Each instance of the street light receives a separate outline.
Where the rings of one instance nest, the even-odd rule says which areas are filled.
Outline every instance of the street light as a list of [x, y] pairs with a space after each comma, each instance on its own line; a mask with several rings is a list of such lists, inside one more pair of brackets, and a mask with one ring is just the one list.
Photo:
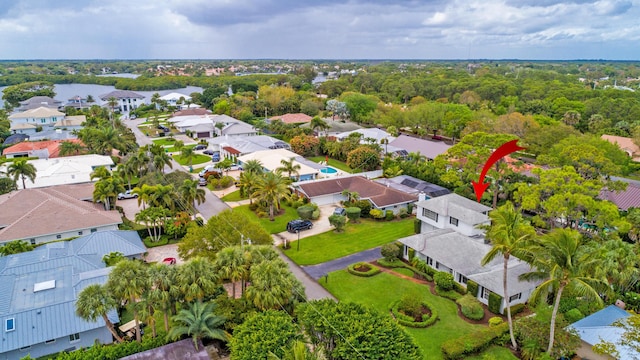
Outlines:
[[296, 231], [298, 236], [297, 245], [297, 251], [299, 251], [300, 247], [300, 231], [299, 229]]

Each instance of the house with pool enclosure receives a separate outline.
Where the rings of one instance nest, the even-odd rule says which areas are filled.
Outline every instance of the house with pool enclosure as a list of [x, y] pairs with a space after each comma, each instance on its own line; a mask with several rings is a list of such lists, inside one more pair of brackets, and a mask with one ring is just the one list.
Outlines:
[[[295, 153], [283, 148], [272, 149], [257, 151], [237, 157], [237, 162], [241, 166], [248, 161], [253, 160], [259, 161], [262, 165], [265, 172], [275, 171], [279, 168], [283, 167], [282, 161], [288, 161], [293, 160], [293, 166], [297, 165], [300, 167], [296, 174], [292, 172], [291, 177], [297, 181], [314, 180], [318, 178], [325, 166], [306, 159], [303, 157]], [[288, 176], [289, 174], [283, 173], [283, 175]]]

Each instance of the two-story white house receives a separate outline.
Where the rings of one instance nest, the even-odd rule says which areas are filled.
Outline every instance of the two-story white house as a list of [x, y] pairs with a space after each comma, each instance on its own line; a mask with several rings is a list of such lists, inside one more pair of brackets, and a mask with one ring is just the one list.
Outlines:
[[65, 114], [55, 109], [43, 106], [10, 115], [9, 118], [11, 125], [11, 131], [14, 133], [30, 134], [36, 132], [38, 127], [45, 129], [53, 129], [53, 126], [60, 120], [64, 119]]
[[103, 106], [110, 107], [109, 103], [109, 99], [114, 98], [117, 100], [117, 105], [116, 103], [115, 108], [122, 112], [126, 113], [135, 109], [144, 104], [143, 100], [146, 98], [142, 95], [128, 90], [117, 90], [100, 96], [100, 98], [103, 102]]
[[[456, 194], [448, 194], [426, 200], [422, 194], [417, 205], [417, 217], [421, 222], [421, 233], [400, 239], [399, 242], [403, 244], [403, 257], [409, 259], [412, 248], [414, 256], [424, 261], [434, 269], [452, 274], [456, 282], [466, 285], [470, 279], [479, 285], [476, 296], [482, 303], [488, 304], [490, 293], [495, 293], [503, 297], [504, 293], [503, 282], [503, 257], [497, 257], [483, 267], [480, 262], [492, 247], [484, 237], [484, 231], [478, 226], [491, 224], [488, 215], [491, 208]], [[531, 271], [530, 265], [513, 257], [509, 260], [507, 276], [510, 304], [525, 303], [538, 283], [518, 280], [519, 275]], [[503, 298], [500, 310], [503, 311], [506, 302]]]

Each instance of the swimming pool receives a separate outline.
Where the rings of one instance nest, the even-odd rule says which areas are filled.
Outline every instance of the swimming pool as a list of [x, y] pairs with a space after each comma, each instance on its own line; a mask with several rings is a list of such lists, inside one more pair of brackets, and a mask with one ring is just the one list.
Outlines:
[[337, 172], [337, 170], [331, 167], [328, 167], [327, 165], [327, 167], [320, 169], [320, 172], [324, 174], [336, 174]]

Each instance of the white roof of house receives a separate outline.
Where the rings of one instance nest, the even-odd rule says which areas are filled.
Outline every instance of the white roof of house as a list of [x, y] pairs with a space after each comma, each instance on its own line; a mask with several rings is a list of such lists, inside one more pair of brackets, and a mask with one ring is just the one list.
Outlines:
[[78, 115], [74, 116], [67, 116], [64, 118], [57, 121], [54, 125], [54, 127], [62, 127], [77, 126], [81, 126], [86, 120], [86, 116], [84, 115]]
[[289, 149], [291, 147], [286, 142], [266, 135], [258, 135], [256, 136], [231, 136], [233, 137], [223, 136], [217, 137], [208, 140], [211, 145], [217, 145], [221, 147], [231, 147], [237, 150], [242, 154], [246, 154], [262, 150], [281, 148]]
[[28, 110], [10, 115], [9, 119], [37, 118], [56, 117], [61, 116], [65, 116], [65, 114], [55, 109], [50, 108], [46, 107], [40, 107]]
[[357, 133], [362, 134], [362, 138], [361, 142], [366, 143], [365, 139], [370, 138], [375, 139], [379, 145], [382, 139], [388, 139], [391, 143], [395, 138], [385, 131], [377, 128], [361, 128], [363, 129], [358, 129], [337, 134], [335, 137], [341, 140], [348, 137], [351, 133]]
[[[176, 127], [183, 128], [188, 128], [194, 126], [205, 124], [211, 125], [213, 129], [213, 122], [206, 116], [182, 116], [184, 117], [172, 118], [169, 122], [173, 122]], [[178, 119], [176, 120], [173, 119]]]
[[171, 100], [180, 100], [178, 99], [183, 98], [186, 100], [190, 100], [193, 98], [190, 96], [175, 92], [171, 92], [173, 93], [170, 93], [160, 97], [160, 100], [170, 101]]
[[254, 128], [254, 127], [249, 124], [243, 122], [239, 122], [237, 123], [233, 123], [229, 124], [222, 129], [221, 131], [222, 135], [229, 135], [246, 134], [257, 133], [257, 132]]
[[454, 193], [445, 195], [418, 202], [417, 206], [433, 211], [444, 216], [452, 216], [468, 224], [473, 225], [481, 224], [487, 222], [489, 219], [485, 213], [492, 209], [475, 201], [473, 201]]
[[298, 159], [303, 158], [299, 155], [286, 149], [271, 149], [267, 150], [262, 150], [238, 157], [238, 160], [244, 163], [250, 160], [258, 160], [264, 168], [270, 171], [273, 171], [282, 166], [281, 160], [286, 160], [295, 159], [294, 164], [300, 165], [299, 175], [315, 174], [319, 174], [319, 169], [313, 168], [297, 160]]
[[32, 129], [36, 129], [36, 125], [32, 124], [25, 123], [21, 123], [13, 124], [12, 122], [10, 129], [11, 130], [15, 130]]

